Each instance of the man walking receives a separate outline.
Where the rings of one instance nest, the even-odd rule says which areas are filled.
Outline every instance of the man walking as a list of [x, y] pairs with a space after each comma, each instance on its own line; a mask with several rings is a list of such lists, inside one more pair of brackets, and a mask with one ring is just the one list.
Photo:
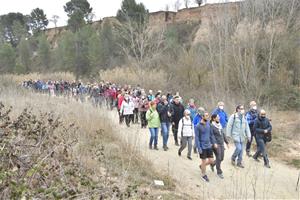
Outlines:
[[182, 119], [184, 111], [184, 107], [180, 102], [180, 98], [179, 96], [175, 96], [171, 105], [171, 114], [172, 130], [176, 146], [179, 146], [178, 139], [178, 135], [177, 137], [178, 131], [178, 126], [180, 119]]
[[209, 119], [209, 113], [205, 112], [202, 117], [202, 119], [200, 123], [196, 126], [195, 132], [198, 136], [198, 141], [199, 139], [198, 146], [198, 151], [200, 155], [201, 161], [200, 170], [201, 168], [202, 175], [202, 179], [207, 182], [209, 182], [208, 176], [206, 174], [206, 166], [214, 163], [213, 156], [213, 148], [217, 148], [219, 146], [217, 146], [215, 138], [211, 130], [211, 127]]
[[166, 151], [168, 150], [168, 146], [167, 145], [169, 136], [169, 132], [171, 121], [171, 117], [170, 106], [168, 102], [167, 97], [164, 95], [163, 95], [160, 102], [157, 107], [157, 110], [159, 114], [161, 124], [161, 128], [163, 139], [163, 147], [164, 151]]
[[265, 110], [261, 109], [259, 117], [255, 120], [254, 125], [254, 129], [256, 134], [257, 146], [257, 150], [253, 157], [254, 159], [254, 160], [258, 161], [258, 157], [261, 153], [262, 154], [264, 161], [264, 166], [268, 168], [271, 168], [269, 164], [269, 161], [266, 149], [266, 143], [267, 141], [265, 139], [267, 134], [271, 134], [272, 128], [272, 127], [269, 120], [266, 116], [266, 114]]
[[256, 102], [255, 101], [251, 101], [250, 104], [250, 109], [246, 114], [246, 119], [248, 123], [250, 130], [251, 134], [251, 138], [250, 141], [247, 142], [246, 147], [246, 152], [248, 157], [251, 157], [250, 150], [253, 139], [254, 137], [255, 139], [255, 134], [254, 123], [258, 115]]
[[245, 110], [243, 105], [238, 105], [236, 108], [236, 113], [230, 116], [227, 126], [226, 130], [227, 132], [227, 136], [231, 137], [233, 140], [236, 148], [231, 158], [232, 164], [236, 166], [236, 159], [237, 161], [237, 166], [244, 169], [244, 165], [242, 164], [243, 152], [243, 148], [245, 140], [247, 137], [249, 142], [251, 138], [251, 135], [249, 127], [249, 126], [245, 118]]

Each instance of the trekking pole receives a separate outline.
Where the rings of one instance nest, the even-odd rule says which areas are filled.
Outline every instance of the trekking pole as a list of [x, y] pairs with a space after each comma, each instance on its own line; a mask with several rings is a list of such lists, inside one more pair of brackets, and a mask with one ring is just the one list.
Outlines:
[[300, 175], [300, 171], [299, 173], [298, 178], [296, 186], [296, 191], [298, 191], [299, 187]]

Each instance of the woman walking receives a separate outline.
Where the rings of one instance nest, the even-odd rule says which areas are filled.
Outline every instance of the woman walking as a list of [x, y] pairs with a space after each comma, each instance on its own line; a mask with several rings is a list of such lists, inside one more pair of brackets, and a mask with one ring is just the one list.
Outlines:
[[220, 118], [219, 115], [215, 114], [214, 113], [211, 117], [211, 131], [212, 131], [216, 141], [217, 146], [218, 147], [213, 149], [213, 150], [215, 157], [215, 163], [211, 165], [212, 169], [213, 172], [214, 170], [214, 166], [216, 166], [217, 171], [217, 175], [222, 179], [224, 178], [223, 173], [221, 167], [221, 162], [223, 161], [224, 157], [224, 149], [225, 151], [224, 145], [224, 141], [227, 145], [228, 148], [228, 142], [224, 132], [224, 130], [220, 122]]
[[158, 150], [157, 143], [158, 145], [158, 130], [160, 126], [160, 120], [159, 115], [156, 109], [156, 104], [153, 100], [150, 104], [150, 108], [147, 112], [146, 114], [146, 118], [148, 122], [148, 126], [150, 131], [150, 137], [149, 148], [152, 149], [153, 147], [153, 142], [154, 144], [154, 149], [157, 150]]
[[130, 99], [128, 95], [126, 95], [122, 103], [120, 111], [121, 113], [125, 118], [125, 120], [127, 127], [130, 127], [130, 123], [131, 119], [130, 118], [132, 114], [133, 116], [134, 105], [132, 101]]

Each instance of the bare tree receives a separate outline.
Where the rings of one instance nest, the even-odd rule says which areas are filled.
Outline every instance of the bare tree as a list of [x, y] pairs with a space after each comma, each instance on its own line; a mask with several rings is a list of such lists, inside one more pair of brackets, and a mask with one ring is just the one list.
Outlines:
[[55, 28], [57, 28], [57, 24], [58, 20], [60, 17], [58, 15], [53, 15], [51, 20], [50, 18], [50, 21], [54, 23]]
[[53, 19], [48, 20], [54, 23], [55, 31], [55, 35], [57, 30], [57, 24], [59, 18], [61, 18], [57, 15], [53, 15], [52, 18]]
[[190, 0], [184, 0], [184, 4], [185, 8], [189, 8], [190, 2]]
[[131, 20], [128, 19], [128, 21], [119, 27], [120, 33], [121, 41], [119, 45], [122, 51], [129, 61], [130, 60], [139, 69], [151, 63], [151, 61], [155, 59], [160, 56], [164, 49], [163, 45], [164, 41], [164, 28], [159, 30], [154, 30], [147, 26], [147, 23], [143, 24], [137, 25]]
[[168, 12], [169, 10], [169, 4], [166, 4], [165, 7], [165, 11]]
[[180, 9], [181, 5], [181, 4], [180, 0], [176, 0], [174, 4], [174, 10], [177, 11]]
[[200, 7], [203, 2], [203, 0], [195, 0], [195, 3], [197, 3], [199, 7]]

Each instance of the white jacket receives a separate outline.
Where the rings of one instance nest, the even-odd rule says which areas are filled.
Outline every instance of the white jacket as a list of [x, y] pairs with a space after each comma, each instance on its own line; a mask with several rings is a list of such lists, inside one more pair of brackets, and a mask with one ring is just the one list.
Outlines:
[[131, 115], [133, 114], [134, 106], [133, 102], [131, 101], [128, 102], [128, 103], [124, 100], [121, 105], [121, 107], [120, 112], [124, 114], [122, 115]]
[[179, 121], [178, 128], [178, 136], [181, 137], [181, 136], [188, 137], [194, 136], [194, 127], [193, 123], [190, 118], [189, 116], [188, 120], [186, 117], [184, 117]]

